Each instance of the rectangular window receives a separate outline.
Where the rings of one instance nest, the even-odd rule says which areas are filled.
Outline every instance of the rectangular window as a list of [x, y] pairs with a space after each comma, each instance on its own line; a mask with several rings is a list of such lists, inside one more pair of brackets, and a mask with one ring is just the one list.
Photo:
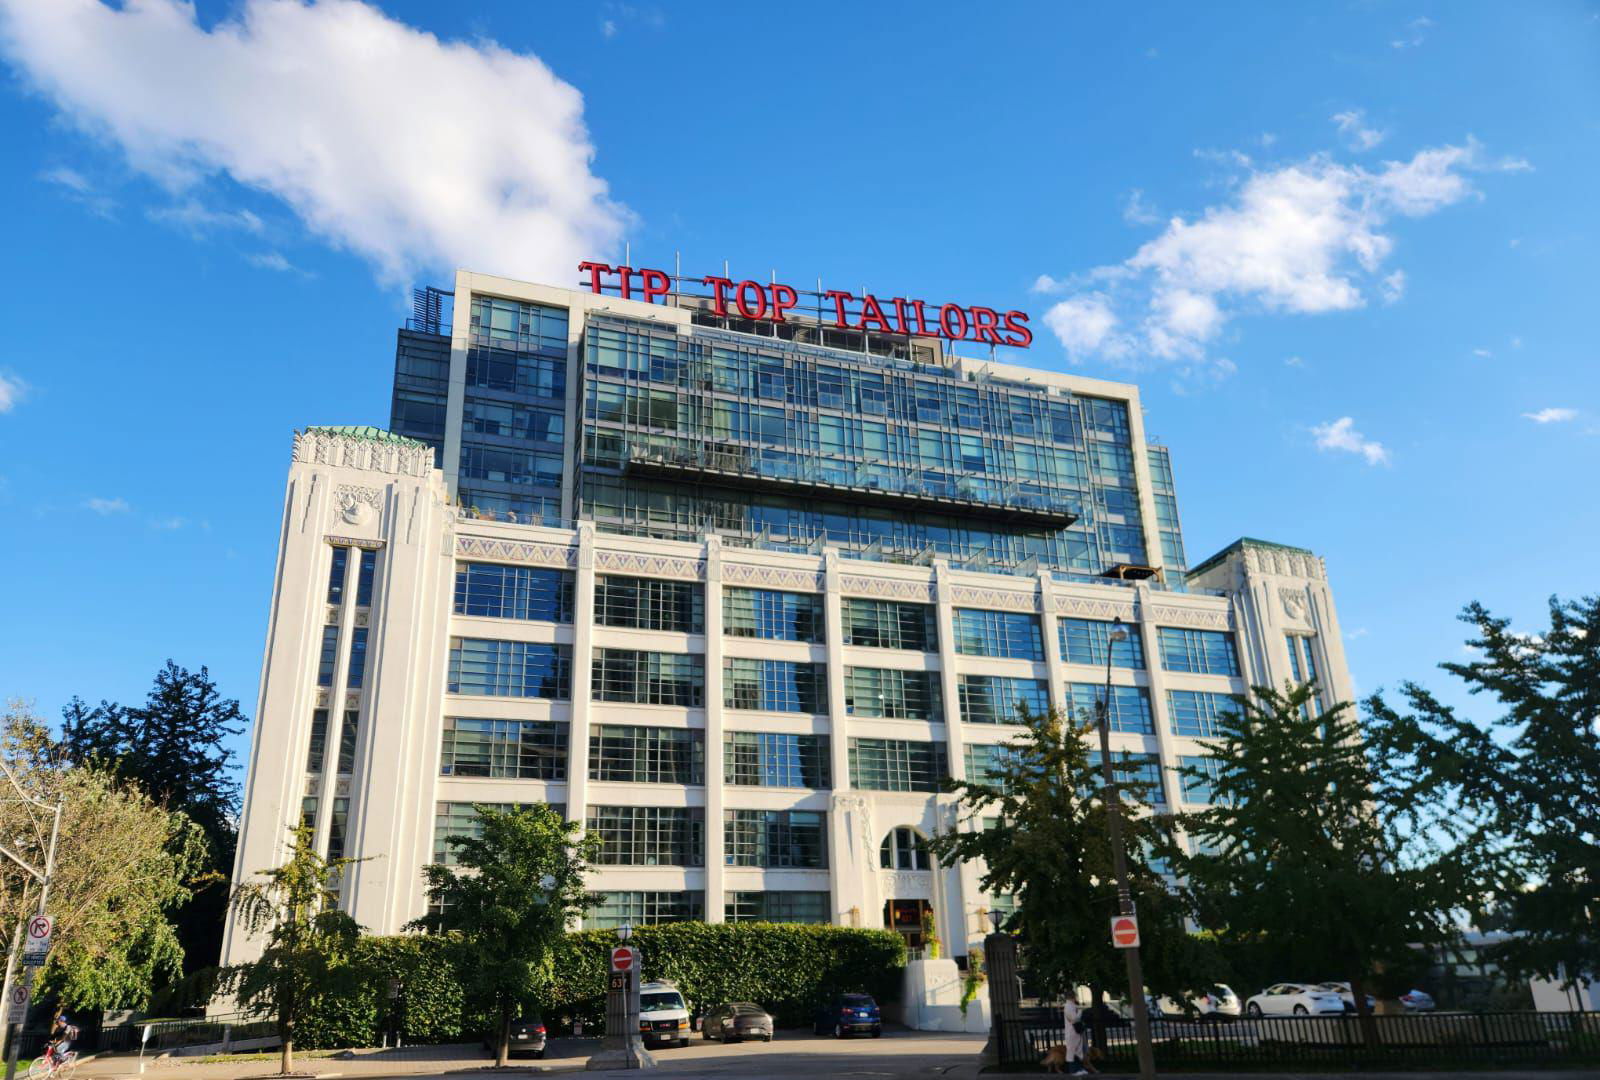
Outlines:
[[1289, 633], [1286, 637], [1286, 644], [1290, 660], [1292, 677], [1296, 683], [1315, 682], [1319, 679], [1314, 649], [1314, 636]]
[[851, 738], [848, 750], [852, 787], [869, 790], [937, 792], [946, 774], [946, 750], [944, 742], [919, 742], [885, 739]]
[[566, 779], [568, 725], [564, 723], [483, 718], [447, 717], [443, 721], [440, 773], [447, 776], [558, 781]]
[[964, 760], [965, 777], [966, 781], [1007, 788], [1001, 769], [1015, 760], [1015, 751], [1010, 747], [1000, 744], [967, 744], [964, 749]]
[[570, 646], [454, 637], [451, 641], [447, 688], [448, 692], [469, 695], [539, 698], [564, 700], [570, 697]]
[[590, 734], [589, 755], [589, 778], [598, 781], [699, 785], [704, 783], [704, 740], [702, 731], [696, 730], [644, 726], [600, 725]]
[[1025, 724], [1024, 714], [1029, 717], [1041, 717], [1049, 712], [1049, 697], [1046, 681], [1037, 679], [963, 674], [959, 676], [960, 711], [963, 720], [970, 723], [994, 723]]
[[328, 710], [319, 709], [314, 711], [310, 739], [306, 770], [312, 774], [320, 774], [323, 769], [327, 742], [328, 726]]
[[354, 627], [352, 634], [350, 665], [346, 684], [348, 689], [360, 689], [364, 684], [364, 677], [369, 629], [365, 627]]
[[649, 652], [622, 649], [598, 648], [594, 650], [592, 670], [593, 693], [596, 701], [698, 707], [703, 705], [704, 679], [703, 658], [698, 655]]
[[1209, 756], [1180, 756], [1179, 761], [1181, 767], [1186, 770], [1195, 770], [1194, 774], [1179, 772], [1183, 802], [1195, 804], [1209, 804], [1215, 801], [1214, 784], [1223, 771], [1224, 762]]
[[587, 928], [614, 929], [623, 925], [637, 926], [699, 920], [703, 918], [702, 892], [625, 891], [613, 891], [596, 895], [597, 902], [583, 918]]
[[359, 731], [359, 711], [346, 709], [340, 731], [339, 750], [337, 766], [339, 776], [353, 775], [355, 763]]
[[935, 608], [931, 605], [844, 597], [841, 606], [844, 644], [861, 646], [931, 652], [938, 650]]
[[1042, 640], [1037, 615], [976, 609], [955, 609], [953, 623], [957, 652], [966, 655], [1043, 660]]
[[605, 626], [696, 633], [704, 632], [703, 594], [699, 583], [601, 575], [596, 577], [594, 606], [596, 623]]
[[1193, 673], [1238, 676], [1240, 672], [1232, 636], [1229, 632], [1159, 627], [1158, 631], [1163, 666], [1166, 670]]
[[[1161, 766], [1157, 755], [1113, 750], [1112, 761], [1114, 779], [1119, 783], [1142, 785], [1142, 799], [1150, 804], [1164, 804], [1166, 800], [1161, 774]], [[1102, 757], [1098, 750], [1091, 750], [1088, 755], [1089, 762], [1094, 770], [1096, 781], [1094, 786], [1098, 788]], [[1133, 801], [1134, 793], [1124, 789], [1124, 799]]]
[[325, 626], [324, 630], [318, 668], [317, 683], [318, 687], [332, 687], [336, 671], [339, 630], [337, 626]]
[[703, 866], [703, 812], [700, 808], [621, 806], [593, 806], [588, 811], [587, 830], [601, 838], [602, 846], [596, 861], [599, 865], [672, 866]]
[[727, 865], [772, 868], [825, 868], [827, 847], [824, 814], [820, 812], [752, 810], [725, 810], [725, 861]]
[[345, 547], [334, 547], [332, 553], [332, 559], [327, 601], [330, 605], [336, 605], [342, 603], [348, 567], [348, 561], [349, 549]]
[[[448, 866], [458, 865], [455, 848], [446, 842], [448, 837], [455, 836], [478, 838], [483, 834], [477, 811], [478, 805], [500, 811], [516, 810], [533, 804], [502, 803], [440, 802], [436, 806], [433, 852], [433, 862]], [[565, 805], [556, 805], [556, 809], [564, 815]]]
[[[1058, 631], [1063, 662], [1106, 667], [1109, 637], [1114, 625], [1108, 621], [1071, 618], [1063, 618], [1058, 621]], [[1123, 641], [1111, 642], [1111, 666], [1132, 669], [1143, 669], [1145, 665], [1141, 636], [1138, 626], [1124, 624], [1122, 628], [1127, 636]]]
[[344, 857], [346, 845], [348, 821], [349, 801], [348, 797], [339, 797], [332, 800], [329, 835], [326, 856], [330, 861]]
[[724, 661], [724, 704], [725, 708], [818, 714], [827, 713], [827, 692], [826, 665], [787, 661], [730, 658]]
[[725, 588], [723, 594], [723, 630], [727, 636], [819, 643], [823, 641], [825, 622], [822, 599], [819, 595], [739, 588]]
[[828, 735], [796, 735], [759, 732], [729, 732], [724, 737], [724, 780], [729, 785], [786, 787], [818, 789], [831, 789], [830, 741]]
[[1228, 714], [1236, 714], [1239, 709], [1238, 700], [1230, 695], [1208, 692], [1184, 690], [1168, 690], [1167, 697], [1169, 720], [1173, 734], [1177, 735], [1212, 738], [1219, 734], [1219, 719]]
[[847, 714], [864, 717], [910, 719], [936, 722], [943, 721], [938, 672], [846, 667], [844, 675]]
[[[1154, 734], [1154, 725], [1148, 692], [1145, 688], [1133, 686], [1113, 686], [1110, 691], [1109, 706], [1110, 731], [1134, 734]], [[1067, 687], [1068, 701], [1072, 712], [1080, 724], [1098, 725], [1101, 703], [1106, 697], [1106, 686], [1089, 683], [1069, 683]]]
[[730, 922], [757, 922], [825, 924], [830, 922], [830, 894], [822, 891], [776, 891], [756, 892], [728, 892], [725, 907], [725, 921]]
[[365, 607], [371, 605], [377, 552], [373, 550], [362, 550], [360, 555], [356, 599], [357, 606]]
[[318, 799], [314, 796], [307, 796], [302, 798], [300, 823], [302, 827], [315, 830], [318, 803]]
[[454, 610], [456, 614], [525, 620], [568, 623], [573, 620], [573, 575], [570, 571], [475, 563], [460, 563], [456, 570]]

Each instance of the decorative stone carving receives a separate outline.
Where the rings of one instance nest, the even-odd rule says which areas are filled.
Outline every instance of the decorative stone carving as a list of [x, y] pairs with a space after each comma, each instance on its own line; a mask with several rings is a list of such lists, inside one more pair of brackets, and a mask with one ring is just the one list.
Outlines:
[[880, 873], [885, 896], [901, 899], [932, 899], [932, 871], [884, 871]]
[[956, 585], [952, 589], [952, 602], [956, 605], [1021, 612], [1033, 612], [1037, 610], [1037, 592], [1032, 590], [1026, 592], [1010, 589], [984, 588]]
[[1306, 598], [1302, 590], [1289, 587], [1281, 587], [1279, 591], [1280, 600], [1285, 616], [1292, 621], [1305, 622], [1307, 609]]
[[294, 462], [337, 466], [360, 470], [423, 478], [433, 469], [434, 452], [430, 446], [410, 441], [359, 438], [333, 431], [306, 430], [295, 433], [292, 456]]
[[848, 575], [840, 575], [840, 589], [842, 593], [881, 599], [902, 600], [926, 603], [934, 602], [936, 598], [933, 582], [929, 581], [919, 581], [894, 578]]
[[327, 688], [318, 688], [316, 704], [318, 708], [327, 708], [330, 698], [330, 690]]
[[1187, 628], [1227, 630], [1233, 628], [1232, 609], [1210, 611], [1185, 608], [1172, 608], [1152, 607], [1151, 616], [1155, 622], [1161, 625]]
[[340, 606], [331, 604], [327, 606], [325, 617], [325, 624], [330, 625], [337, 625], [340, 620]]
[[375, 514], [381, 510], [382, 492], [376, 488], [350, 484], [341, 484], [336, 488], [334, 497], [340, 518], [345, 522], [351, 524], [364, 524]]
[[381, 550], [385, 545], [385, 541], [380, 539], [351, 537], [330, 534], [325, 536], [325, 541], [332, 546], [341, 547], [354, 547], [366, 550]]
[[346, 711], [353, 711], [358, 710], [360, 706], [361, 692], [358, 690], [348, 690], [345, 696], [345, 703], [344, 707]]
[[1134, 605], [1107, 600], [1094, 600], [1064, 595], [1056, 594], [1054, 607], [1056, 614], [1109, 621], [1120, 617], [1126, 622], [1135, 622], [1136, 615]]
[[596, 553], [596, 569], [650, 577], [664, 577], [697, 580], [704, 578], [706, 565], [705, 560], [661, 555], [640, 554], [599, 549]]
[[578, 548], [566, 544], [511, 541], [472, 536], [457, 536], [455, 547], [457, 555], [496, 561], [565, 568], [576, 567], [578, 560]]
[[810, 592], [821, 591], [824, 587], [823, 576], [812, 571], [725, 561], [722, 566], [722, 579], [725, 584], [747, 585], [791, 591]]

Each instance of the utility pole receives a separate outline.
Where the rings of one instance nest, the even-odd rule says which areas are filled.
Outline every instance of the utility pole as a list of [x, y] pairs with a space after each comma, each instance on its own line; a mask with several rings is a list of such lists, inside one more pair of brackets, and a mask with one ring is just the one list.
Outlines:
[[[1109, 735], [1109, 703], [1111, 691], [1112, 655], [1114, 644], [1128, 639], [1128, 632], [1119, 616], [1114, 620], [1106, 645], [1107, 653], [1105, 687], [1099, 710], [1099, 737], [1104, 794], [1118, 900], [1118, 914], [1128, 916], [1136, 916], [1130, 890], [1123, 828], [1120, 792], [1114, 781]], [[1155, 1070], [1150, 1022], [1138, 945], [1124, 949], [1134, 1023], [1140, 1080], [1154, 1080]]]
[[[0, 770], [23, 801], [33, 806], [52, 812], [53, 820], [43, 870], [36, 868], [4, 844], [0, 844], [0, 854], [10, 859], [41, 884], [36, 913], [41, 916], [47, 914], [47, 906], [55, 862], [64, 802], [59, 802], [53, 806], [29, 795], [4, 762], [0, 760]], [[12, 942], [6, 969], [4, 1006], [9, 1012], [10, 994], [18, 955], [29, 920], [25, 914], [20, 921]], [[7, 1017], [7, 1032], [9, 1039], [5, 1080], [14, 1080], [19, 1056], [20, 1038], [24, 1023], [12, 1023]], [[36, 972], [35, 966], [27, 966], [23, 976], [23, 984], [28, 990], [30, 999]]]

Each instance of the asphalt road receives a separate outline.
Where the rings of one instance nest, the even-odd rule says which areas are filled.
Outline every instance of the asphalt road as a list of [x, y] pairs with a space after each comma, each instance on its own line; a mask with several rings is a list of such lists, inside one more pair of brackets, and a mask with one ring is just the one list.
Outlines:
[[[658, 1073], [682, 1077], [825, 1077], [829, 1080], [885, 1080], [897, 1077], [936, 1077], [964, 1065], [970, 1075], [987, 1037], [983, 1035], [945, 1034], [890, 1030], [878, 1039], [861, 1036], [842, 1039], [814, 1036], [807, 1030], [779, 1030], [772, 1043], [748, 1042], [729, 1044], [702, 1041], [697, 1034], [688, 1048], [651, 1051], [658, 1062]], [[590, 1040], [553, 1040], [543, 1064], [555, 1066], [581, 1064], [594, 1049]]]

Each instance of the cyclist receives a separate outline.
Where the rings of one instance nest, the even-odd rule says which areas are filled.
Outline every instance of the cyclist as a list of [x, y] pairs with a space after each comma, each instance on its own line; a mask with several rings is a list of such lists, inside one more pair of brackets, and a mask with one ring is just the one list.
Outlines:
[[47, 1056], [51, 1061], [50, 1071], [53, 1072], [71, 1060], [70, 1051], [72, 1043], [78, 1036], [79, 1030], [69, 1015], [65, 1013], [64, 1006], [58, 1005], [51, 1024]]

